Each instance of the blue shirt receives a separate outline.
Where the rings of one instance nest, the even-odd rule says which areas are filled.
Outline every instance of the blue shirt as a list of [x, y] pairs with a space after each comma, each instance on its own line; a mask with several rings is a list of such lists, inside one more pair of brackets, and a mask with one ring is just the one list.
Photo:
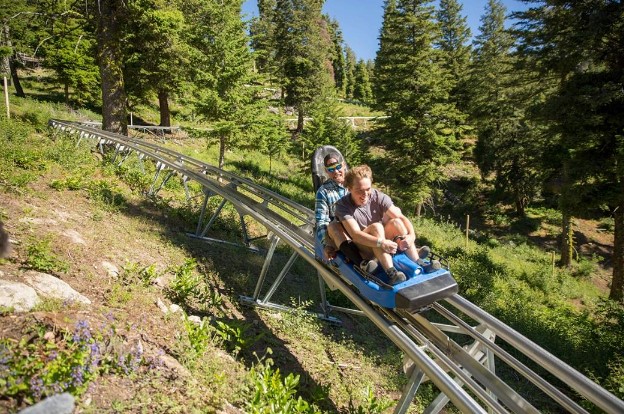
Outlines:
[[316, 194], [315, 204], [316, 234], [317, 240], [320, 241], [323, 246], [327, 246], [327, 229], [329, 222], [335, 218], [335, 203], [346, 194], [349, 192], [341, 185], [330, 179], [326, 181], [319, 188]]

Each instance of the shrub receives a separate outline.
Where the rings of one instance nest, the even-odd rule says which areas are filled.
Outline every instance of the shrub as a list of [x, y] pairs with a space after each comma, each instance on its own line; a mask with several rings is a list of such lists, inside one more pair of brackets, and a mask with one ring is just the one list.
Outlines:
[[311, 405], [300, 397], [296, 397], [297, 389], [299, 383], [300, 377], [291, 373], [286, 376], [286, 378], [282, 378], [279, 369], [274, 369], [272, 360], [268, 359], [264, 362], [260, 362], [252, 367], [249, 374], [251, 399], [247, 403], [247, 412], [254, 414], [284, 414], [307, 413], [320, 413], [320, 411], [315, 405]]

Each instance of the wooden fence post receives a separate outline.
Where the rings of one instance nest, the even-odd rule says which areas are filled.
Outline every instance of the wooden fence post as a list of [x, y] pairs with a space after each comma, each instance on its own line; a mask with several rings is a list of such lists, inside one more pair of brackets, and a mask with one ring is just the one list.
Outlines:
[[466, 249], [468, 248], [469, 234], [470, 217], [468, 214], [466, 217], [466, 222], [465, 241], [465, 245]]

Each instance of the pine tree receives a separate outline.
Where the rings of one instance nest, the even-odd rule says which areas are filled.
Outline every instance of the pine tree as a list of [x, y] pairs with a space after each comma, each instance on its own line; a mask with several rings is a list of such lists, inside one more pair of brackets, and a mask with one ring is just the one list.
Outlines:
[[183, 14], [171, 1], [157, 0], [137, 0], [129, 3], [129, 12], [132, 17], [132, 29], [128, 34], [125, 43], [127, 47], [125, 51], [126, 59], [125, 68], [126, 90], [130, 98], [142, 102], [151, 102], [156, 95], [158, 99], [160, 112], [160, 126], [171, 126], [169, 100], [172, 95], [179, 93], [185, 80], [190, 76], [191, 60], [191, 51], [186, 41], [186, 22]]
[[331, 60], [333, 71], [333, 78], [336, 90], [339, 96], [344, 96], [346, 84], [345, 64], [346, 65], [343, 43], [344, 44], [343, 36], [338, 21], [327, 16], [323, 16], [328, 23], [328, 27], [333, 46], [333, 49], [331, 55]]
[[547, 161], [561, 169], [562, 186], [560, 204], [564, 218], [562, 230], [566, 244], [562, 247], [562, 264], [570, 264], [572, 246], [570, 218], [606, 205], [615, 218], [613, 270], [610, 298], [620, 301], [624, 300], [624, 200], [624, 173], [622, 166], [624, 147], [622, 136], [624, 129], [624, 68], [621, 50], [624, 46], [624, 5], [614, 1], [583, 0], [567, 4], [550, 1], [535, 1], [538, 5], [523, 13], [518, 13], [523, 41], [519, 48], [524, 56], [538, 63], [542, 76], [555, 78], [557, 87], [537, 113], [547, 125], [553, 154]]
[[[361, 141], [356, 139], [354, 130], [345, 120], [340, 118], [342, 115], [338, 107], [335, 102], [334, 93], [330, 88], [325, 87], [323, 91], [323, 98], [315, 101], [310, 110], [310, 114], [312, 118], [309, 124], [300, 136], [300, 142], [303, 147], [311, 151], [320, 146], [325, 145], [332, 145], [339, 149], [347, 161], [352, 164], [356, 164], [360, 162], [362, 158], [362, 154]], [[304, 154], [304, 159], [308, 159], [308, 154]]]
[[99, 103], [100, 93], [100, 82], [98, 66], [95, 59], [96, 39], [86, 16], [76, 9], [76, 5], [57, 2], [50, 4], [44, 4], [40, 3], [39, 16], [47, 16], [42, 20], [46, 22], [45, 31], [45, 41], [42, 41], [38, 50], [40, 54], [44, 59], [44, 66], [55, 71], [56, 79], [64, 88], [65, 101], [69, 104], [71, 100], [79, 105]]
[[39, 38], [41, 27], [41, 19], [39, 19], [35, 9], [31, 3], [25, 0], [0, 0], [0, 76], [7, 76], [10, 85], [11, 79], [16, 91], [16, 95], [21, 97], [25, 96], [18, 74], [19, 60], [17, 57], [17, 52], [25, 52], [32, 53], [36, 44], [35, 39]]
[[275, 29], [275, 23], [274, 19], [276, 4], [276, 0], [257, 0], [259, 16], [254, 18], [250, 24], [251, 46], [254, 52], [254, 56], [257, 70], [261, 73], [269, 76], [269, 78], [277, 75], [278, 67], [276, 60]]
[[357, 62], [355, 54], [353, 50], [349, 46], [345, 46], [345, 99], [353, 99], [356, 82], [355, 77], [355, 69]]
[[191, 92], [193, 96], [191, 103], [200, 118], [210, 123], [213, 129], [212, 136], [216, 138], [219, 144], [219, 167], [223, 168], [225, 161], [225, 153], [229, 148], [238, 147], [246, 143], [247, 131], [261, 102], [254, 105], [254, 89], [250, 86], [253, 73], [253, 60], [248, 46], [249, 40], [245, 32], [245, 26], [241, 19], [241, 8], [242, 0], [233, 0], [228, 2], [197, 0], [184, 2], [185, 14], [192, 29], [189, 34], [189, 43], [195, 50]]
[[427, 1], [388, 0], [385, 5], [384, 18], [380, 40], [380, 48], [375, 61], [375, 89], [376, 108], [386, 112], [389, 117], [383, 125], [384, 144], [392, 151], [394, 177], [405, 203], [416, 207], [417, 214], [424, 203], [430, 198], [435, 188], [444, 179], [439, 176], [439, 167], [456, 157], [458, 146], [456, 126], [458, 113], [453, 104], [449, 102], [450, 86], [445, 82], [446, 74], [441, 64], [440, 51], [433, 48], [439, 33], [438, 28], [433, 19], [434, 11]]
[[356, 65], [355, 72], [355, 86], [353, 94], [353, 98], [362, 102], [366, 104], [371, 104], [373, 96], [371, 83], [370, 81], [368, 69], [364, 60], [359, 60]]
[[539, 166], [541, 140], [539, 134], [540, 130], [527, 118], [526, 114], [529, 104], [528, 100], [537, 94], [536, 84], [529, 75], [514, 67], [515, 60], [512, 55], [513, 37], [504, 29], [505, 9], [500, 0], [489, 0], [481, 22], [480, 33], [476, 38], [470, 80], [472, 118], [477, 127], [478, 140], [475, 152], [478, 164], [484, 177], [488, 177], [493, 172], [494, 197], [496, 201], [502, 201], [514, 205], [516, 212], [519, 216], [524, 216], [526, 206], [538, 193], [542, 179]]
[[276, 57], [280, 65], [286, 94], [284, 103], [294, 106], [298, 113], [297, 134], [303, 130], [303, 122], [304, 116], [320, 93], [324, 86], [329, 84], [328, 68], [326, 66], [331, 46], [327, 38], [323, 36], [323, 22], [321, 11], [324, 0], [277, 0], [275, 19], [275, 42], [277, 50]]
[[467, 75], [469, 71], [470, 61], [471, 47], [469, 43], [471, 35], [470, 30], [466, 22], [466, 17], [461, 15], [462, 7], [456, 0], [441, 0], [437, 15], [437, 19], [440, 25], [441, 35], [439, 39], [436, 43], [437, 47], [444, 53], [442, 54], [443, 66], [449, 75], [449, 81], [452, 87], [450, 94], [450, 99], [460, 108], [464, 111], [467, 109]]

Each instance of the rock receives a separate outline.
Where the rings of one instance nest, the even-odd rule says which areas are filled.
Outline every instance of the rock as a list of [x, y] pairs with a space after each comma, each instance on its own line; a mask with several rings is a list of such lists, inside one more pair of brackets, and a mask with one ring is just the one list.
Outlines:
[[178, 313], [183, 311], [183, 310], [179, 305], [175, 304], [171, 304], [169, 307], [169, 312], [174, 313]]
[[192, 322], [197, 325], [201, 325], [202, 323], [202, 318], [196, 315], [192, 315], [188, 317], [188, 320]]
[[35, 404], [20, 411], [19, 414], [70, 414], [73, 412], [75, 404], [74, 397], [68, 393], [63, 393], [61, 394], [53, 395]]
[[191, 372], [177, 361], [177, 360], [170, 356], [166, 354], [161, 354], [157, 358], [162, 364], [166, 368], [175, 373], [180, 377], [191, 377]]
[[72, 229], [68, 229], [63, 232], [63, 235], [69, 238], [73, 243], [78, 244], [86, 245], [86, 243], [82, 237], [77, 231]]
[[217, 414], [244, 414], [244, 411], [241, 410], [237, 408], [230, 403], [226, 401], [221, 409], [222, 410], [217, 411]]
[[165, 287], [169, 286], [169, 281], [165, 278], [160, 276], [153, 279], [152, 284], [153, 285], [158, 287], [162, 289], [167, 288]]
[[40, 225], [46, 224], [49, 225], [58, 225], [58, 221], [57, 221], [53, 219], [44, 219], [38, 218], [25, 217], [18, 220], [20, 223], [24, 223]]
[[157, 298], [157, 299], [156, 303], [159, 308], [163, 313], [167, 314], [169, 311], [168, 307], [166, 306], [160, 298]]
[[4, 280], [0, 280], [0, 306], [9, 308], [13, 308], [17, 312], [25, 312], [30, 310], [38, 304], [40, 300], [35, 290], [26, 284]]
[[40, 295], [44, 297], [64, 300], [86, 304], [91, 304], [90, 300], [75, 290], [65, 282], [51, 275], [35, 271], [29, 271], [24, 274], [24, 278], [28, 284], [32, 286]]
[[107, 271], [108, 275], [116, 279], [119, 275], [119, 271], [117, 267], [113, 264], [109, 262], [105, 261], [102, 261], [101, 266]]

